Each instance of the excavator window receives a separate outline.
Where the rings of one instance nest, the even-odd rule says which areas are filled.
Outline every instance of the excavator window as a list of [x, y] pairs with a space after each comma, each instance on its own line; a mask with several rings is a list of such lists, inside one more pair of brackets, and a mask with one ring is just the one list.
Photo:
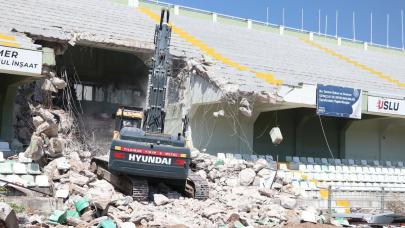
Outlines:
[[124, 118], [122, 119], [117, 119], [116, 122], [116, 126], [115, 128], [118, 132], [121, 128], [126, 127], [132, 127], [141, 128], [141, 121], [140, 119], [136, 119]]

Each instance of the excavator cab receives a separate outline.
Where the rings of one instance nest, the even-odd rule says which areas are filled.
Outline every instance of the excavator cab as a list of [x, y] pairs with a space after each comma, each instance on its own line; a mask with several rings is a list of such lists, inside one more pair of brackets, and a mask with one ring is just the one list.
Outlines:
[[113, 139], [118, 139], [120, 130], [125, 127], [137, 128], [141, 129], [142, 127], [143, 120], [144, 116], [142, 109], [138, 108], [130, 107], [119, 107], [115, 115], [115, 128], [113, 134]]

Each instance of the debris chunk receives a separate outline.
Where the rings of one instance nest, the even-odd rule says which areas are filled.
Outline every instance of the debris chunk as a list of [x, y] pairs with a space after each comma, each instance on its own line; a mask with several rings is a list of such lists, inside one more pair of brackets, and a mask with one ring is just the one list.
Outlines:
[[153, 195], [154, 203], [158, 206], [163, 205], [169, 203], [170, 200], [165, 196], [161, 194], [155, 194]]
[[3, 202], [0, 202], [0, 222], [2, 221], [4, 222], [6, 227], [9, 228], [18, 228], [19, 226], [17, 218], [15, 213], [11, 207], [7, 204]]
[[253, 181], [256, 175], [256, 173], [253, 169], [249, 168], [242, 170], [239, 174], [239, 181], [241, 185], [246, 186], [250, 185]]

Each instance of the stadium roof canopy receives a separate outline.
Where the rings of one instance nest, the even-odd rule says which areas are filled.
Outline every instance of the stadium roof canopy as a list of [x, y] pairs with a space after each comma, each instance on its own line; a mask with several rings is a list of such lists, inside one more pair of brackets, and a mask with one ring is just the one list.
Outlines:
[[[282, 36], [280, 28], [261, 25], [251, 21], [241, 21], [218, 17], [208, 14], [180, 10], [178, 15], [171, 16], [174, 31], [171, 50], [173, 54], [180, 57], [199, 58], [203, 55], [217, 62], [209, 67], [209, 79], [222, 89], [233, 88], [243, 92], [258, 92], [262, 91], [275, 92], [280, 85], [295, 86], [304, 84], [315, 85], [319, 83], [358, 88], [373, 94], [384, 94], [390, 97], [405, 97], [405, 52], [368, 46], [366, 51], [363, 45], [352, 42], [342, 41], [340, 46], [336, 40], [302, 32], [284, 31]], [[154, 26], [159, 15], [157, 6], [150, 3], [142, 3], [137, 9], [107, 0], [12, 0], [14, 1], [0, 1], [2, 26], [8, 29], [26, 33], [33, 38], [47, 40], [65, 41], [71, 44], [103, 44], [110, 47], [131, 48], [138, 51], [149, 52], [153, 49]]]

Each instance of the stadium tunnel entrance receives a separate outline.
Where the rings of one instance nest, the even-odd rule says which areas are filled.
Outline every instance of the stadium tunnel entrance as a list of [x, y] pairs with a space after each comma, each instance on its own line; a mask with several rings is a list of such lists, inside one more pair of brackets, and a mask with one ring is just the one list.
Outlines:
[[[120, 106], [126, 106], [138, 108], [143, 108], [145, 103], [148, 78], [148, 68], [143, 60], [133, 53], [122, 52], [111, 50], [92, 47], [79, 46], [70, 47], [60, 56], [56, 59], [58, 74], [63, 75], [73, 93], [73, 103], [80, 125], [85, 131], [92, 142], [101, 149], [101, 154], [107, 153], [110, 145], [114, 128], [114, 122], [113, 115]], [[66, 102], [66, 97], [60, 101], [61, 102]]]
[[[331, 152], [334, 158], [346, 158], [362, 160], [405, 160], [405, 141], [402, 139], [405, 134], [405, 119], [400, 118], [372, 115], [363, 113], [361, 120], [320, 116], [316, 115], [316, 110], [312, 108], [294, 108], [261, 113], [254, 124], [253, 145], [254, 154], [265, 155], [270, 154], [274, 157], [278, 156], [280, 161], [284, 161], [287, 156], [331, 158]], [[279, 145], [273, 145], [269, 136], [269, 132], [273, 126], [279, 126], [283, 135], [284, 141]], [[325, 135], [327, 139], [330, 147], [330, 152], [325, 140]], [[323, 133], [320, 118], [321, 118], [325, 134]]]

